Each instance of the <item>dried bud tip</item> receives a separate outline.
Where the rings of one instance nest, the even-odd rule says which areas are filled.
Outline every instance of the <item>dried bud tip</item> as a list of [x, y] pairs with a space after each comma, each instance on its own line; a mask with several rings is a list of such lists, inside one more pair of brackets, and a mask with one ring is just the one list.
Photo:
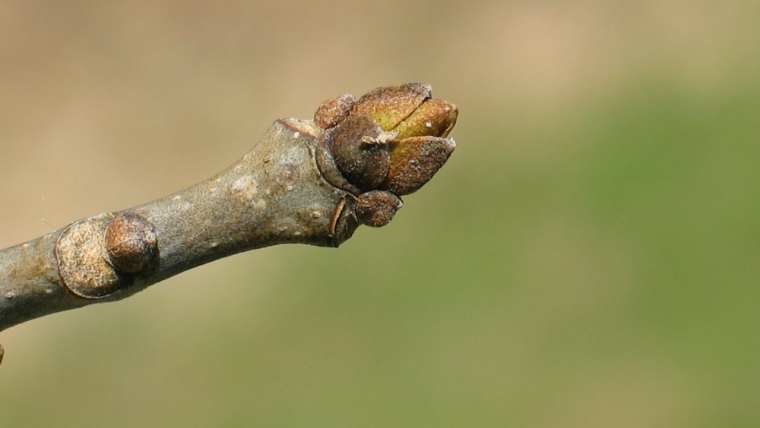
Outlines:
[[136, 273], [146, 268], [156, 256], [158, 252], [157, 239], [153, 225], [145, 218], [137, 214], [122, 214], [113, 219], [105, 231], [105, 246], [110, 262], [117, 270], [127, 273]]
[[367, 225], [373, 227], [381, 227], [387, 225], [393, 218], [397, 210], [401, 208], [403, 204], [400, 198], [391, 193], [383, 191], [375, 190], [359, 195], [356, 202], [355, 210], [357, 218], [361, 224]]

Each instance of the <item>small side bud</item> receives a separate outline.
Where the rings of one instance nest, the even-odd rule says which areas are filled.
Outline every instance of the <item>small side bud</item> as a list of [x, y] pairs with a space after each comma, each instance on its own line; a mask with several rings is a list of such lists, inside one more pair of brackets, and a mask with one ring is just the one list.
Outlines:
[[373, 227], [381, 227], [387, 225], [393, 218], [397, 210], [401, 208], [404, 203], [394, 194], [384, 191], [375, 190], [358, 195], [355, 208], [357, 218], [361, 224], [367, 225]]
[[153, 225], [145, 218], [137, 214], [122, 214], [112, 220], [105, 232], [105, 247], [110, 262], [117, 270], [127, 273], [135, 273], [144, 269], [151, 263], [158, 253], [157, 239]]
[[350, 94], [345, 94], [343, 95], [331, 98], [323, 102], [318, 108], [314, 116], [314, 122], [320, 127], [324, 129], [332, 128], [346, 118], [355, 102], [354, 96]]

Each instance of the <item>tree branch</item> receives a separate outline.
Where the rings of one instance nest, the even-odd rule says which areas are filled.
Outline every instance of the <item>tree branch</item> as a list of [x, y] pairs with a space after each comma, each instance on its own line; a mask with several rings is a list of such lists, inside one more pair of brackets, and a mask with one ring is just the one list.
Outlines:
[[[131, 209], [89, 217], [30, 242], [0, 251], [0, 331], [40, 316], [97, 303], [120, 300], [183, 271], [235, 253], [277, 244], [296, 243], [336, 247], [349, 238], [360, 224], [378, 227], [387, 224], [401, 205], [401, 196], [419, 189], [440, 168], [454, 149], [454, 142], [446, 137], [456, 121], [457, 107], [443, 101], [430, 99], [429, 85], [413, 84], [376, 89], [356, 101], [350, 94], [328, 100], [319, 107], [314, 120], [278, 119], [255, 147], [238, 162], [211, 179], [177, 193]], [[0, 345], [0, 362], [4, 351]]]

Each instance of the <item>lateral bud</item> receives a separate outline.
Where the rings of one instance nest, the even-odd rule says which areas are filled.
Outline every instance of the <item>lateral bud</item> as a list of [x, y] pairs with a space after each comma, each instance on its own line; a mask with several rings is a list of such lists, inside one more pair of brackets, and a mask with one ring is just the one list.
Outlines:
[[108, 226], [105, 233], [105, 247], [110, 262], [118, 270], [128, 273], [136, 273], [146, 268], [158, 254], [158, 245], [154, 226], [146, 219], [138, 214], [128, 213], [117, 216]]
[[154, 226], [143, 217], [136, 214], [120, 214], [115, 217], [111, 214], [102, 214], [72, 223], [63, 230], [55, 243], [55, 255], [60, 276], [67, 289], [78, 297], [89, 299], [100, 299], [133, 285], [135, 274], [143, 271], [157, 259], [158, 249]]
[[327, 100], [320, 105], [314, 115], [314, 122], [323, 129], [329, 129], [335, 127], [336, 125], [347, 117], [355, 101], [354, 95], [349, 94], [345, 94], [340, 96], [334, 97]]
[[361, 194], [357, 197], [355, 209], [358, 221], [362, 224], [373, 227], [381, 227], [387, 225], [393, 218], [397, 210], [403, 206], [402, 200], [394, 194], [386, 191], [375, 190]]

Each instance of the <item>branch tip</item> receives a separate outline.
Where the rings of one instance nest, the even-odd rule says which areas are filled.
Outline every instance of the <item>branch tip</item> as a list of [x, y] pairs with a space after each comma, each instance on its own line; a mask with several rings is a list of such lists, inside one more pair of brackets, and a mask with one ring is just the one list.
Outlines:
[[[388, 224], [403, 204], [401, 198], [425, 185], [449, 158], [456, 145], [448, 136], [457, 121], [457, 107], [446, 101], [432, 99], [430, 85], [414, 83], [378, 88], [357, 99], [348, 94], [328, 99], [316, 111], [313, 120], [277, 119], [255, 147], [238, 162], [211, 179], [155, 201], [119, 212], [102, 214], [74, 222], [61, 229], [24, 244], [0, 251], [0, 331], [41, 316], [97, 303], [120, 300], [183, 271], [233, 254], [277, 244], [292, 243], [337, 247], [351, 237], [360, 224], [378, 228]], [[0, 344], [0, 363], [5, 351]]]

